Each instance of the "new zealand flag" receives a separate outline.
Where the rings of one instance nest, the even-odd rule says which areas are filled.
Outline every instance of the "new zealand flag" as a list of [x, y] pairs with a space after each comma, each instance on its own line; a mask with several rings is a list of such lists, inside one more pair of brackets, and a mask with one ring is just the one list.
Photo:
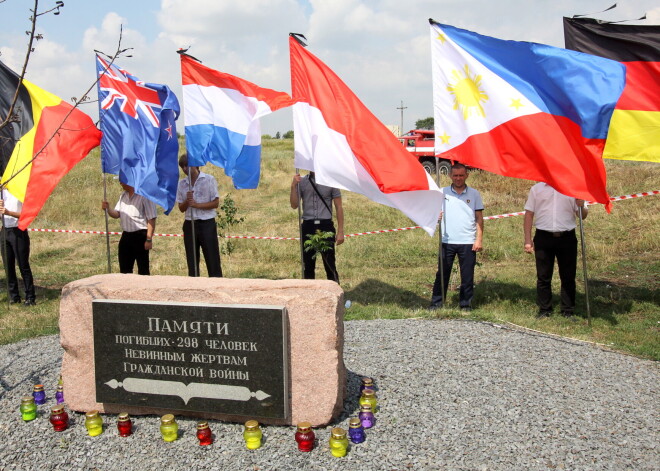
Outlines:
[[175, 123], [180, 113], [179, 102], [173, 92], [165, 85], [146, 83], [141, 81], [126, 71], [97, 56], [99, 116], [103, 135], [101, 146], [102, 172], [118, 175], [121, 182], [134, 187], [136, 193], [142, 195], [165, 209], [165, 214], [169, 213], [175, 204], [178, 179], [178, 141]]

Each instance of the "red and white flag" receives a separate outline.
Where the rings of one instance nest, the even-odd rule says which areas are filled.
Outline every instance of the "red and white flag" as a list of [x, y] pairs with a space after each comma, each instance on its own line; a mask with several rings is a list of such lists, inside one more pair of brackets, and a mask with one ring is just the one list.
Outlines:
[[295, 38], [290, 37], [290, 49], [292, 97], [296, 103], [293, 107], [295, 154], [295, 167], [315, 172], [317, 183], [362, 194], [374, 201], [398, 209], [430, 234], [434, 233], [441, 207], [442, 196], [438, 187], [415, 157], [402, 146], [398, 140], [366, 107], [332, 70], [300, 45]]

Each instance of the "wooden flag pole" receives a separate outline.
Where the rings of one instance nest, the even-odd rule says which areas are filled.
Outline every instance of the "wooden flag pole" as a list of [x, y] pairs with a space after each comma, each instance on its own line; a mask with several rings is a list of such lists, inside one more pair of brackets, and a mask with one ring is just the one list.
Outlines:
[[[112, 272], [111, 266], [110, 243], [109, 224], [108, 213], [108, 209], [104, 210], [105, 218], [106, 245], [107, 261], [108, 273]], [[106, 173], [103, 173], [103, 198], [106, 203], [107, 201], [107, 188]]]
[[583, 220], [583, 210], [582, 206], [578, 206], [579, 216], [580, 235], [581, 243], [582, 254], [582, 258], [584, 281], [585, 295], [587, 315], [588, 325], [591, 326], [591, 315], [589, 299], [588, 280], [586, 257], [586, 246], [584, 233]]
[[[199, 277], [199, 265], [197, 260], [196, 247], [196, 235], [194, 221], [194, 214], [192, 206], [189, 206], [191, 222], [191, 230], [192, 246], [191, 244], [193, 263], [193, 273], [195, 277]], [[187, 169], [188, 170], [187, 174], [189, 186], [189, 191], [193, 191], [193, 187], [190, 166], [188, 162]]]
[[[442, 303], [442, 307], [444, 307], [446, 300], [446, 294], [444, 286], [444, 268], [442, 248], [442, 219], [443, 215], [441, 211], [441, 218], [438, 224], [439, 253], [439, 269], [441, 281]], [[439, 158], [436, 154], [435, 159], [436, 163], [435, 167], [436, 171], [436, 183], [439, 189], [440, 187], [440, 175]]]
[[[304, 245], [302, 223], [302, 219], [301, 204], [302, 206], [300, 187], [300, 182], [296, 186], [298, 202], [298, 222], [299, 228], [300, 250], [301, 272], [301, 278], [305, 279], [304, 278]], [[299, 175], [299, 168], [295, 168], [296, 175]]]

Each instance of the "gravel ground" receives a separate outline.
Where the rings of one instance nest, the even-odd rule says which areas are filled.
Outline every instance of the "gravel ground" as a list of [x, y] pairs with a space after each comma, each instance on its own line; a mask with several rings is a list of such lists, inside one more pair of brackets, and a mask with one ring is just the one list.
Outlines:
[[[134, 417], [135, 434], [125, 439], [117, 436], [115, 416], [105, 416], [106, 431], [96, 438], [86, 436], [83, 413], [71, 413], [71, 429], [56, 434], [47, 421], [63, 353], [57, 336], [43, 337], [0, 347], [0, 470], [45, 469], [123, 470], [176, 470], [187, 469], [220, 470], [411, 470], [660, 470], [658, 364], [595, 348], [586, 344], [516, 331], [485, 323], [433, 320], [346, 321], [345, 360], [350, 375], [344, 413], [334, 425], [348, 428], [348, 419], [356, 414], [359, 377], [375, 377], [381, 409], [376, 427], [368, 431], [367, 442], [352, 446], [344, 459], [331, 457], [327, 443], [331, 426], [315, 430], [319, 443], [311, 453], [299, 453], [293, 438], [295, 427], [263, 426], [265, 441], [261, 449], [250, 451], [243, 446], [242, 425], [210, 421], [216, 443], [207, 447], [198, 447], [195, 435], [196, 420], [179, 417], [180, 439], [168, 444], [160, 439], [157, 416]], [[48, 403], [40, 407], [38, 419], [24, 423], [18, 411], [21, 397], [30, 393], [33, 384], [41, 382], [47, 387]]]

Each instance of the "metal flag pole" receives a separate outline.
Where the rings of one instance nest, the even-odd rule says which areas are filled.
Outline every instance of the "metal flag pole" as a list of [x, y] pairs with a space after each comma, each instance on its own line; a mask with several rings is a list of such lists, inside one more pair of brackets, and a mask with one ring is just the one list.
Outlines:
[[[439, 255], [439, 269], [441, 281], [442, 303], [442, 307], [444, 307], [446, 300], [446, 294], [444, 286], [444, 273], [442, 247], [442, 217], [444, 216], [442, 213], [442, 209], [444, 205], [444, 194], [441, 203], [441, 218], [438, 224]], [[440, 175], [439, 158], [437, 155], [435, 157], [436, 183], [439, 189], [440, 187]]]
[[[302, 223], [301, 203], [302, 204], [301, 198], [300, 187], [300, 183], [297, 183], [296, 188], [297, 192], [298, 204], [298, 222], [299, 228], [300, 250], [301, 272], [301, 278], [305, 279], [304, 278], [304, 245]], [[299, 168], [295, 168], [296, 175], [299, 175]]]
[[[196, 246], [196, 235], [194, 221], [194, 216], [193, 207], [189, 206], [191, 222], [192, 253], [193, 263], [194, 264], [193, 271], [195, 277], [199, 277], [199, 266], [197, 261]], [[189, 186], [189, 191], [193, 191], [193, 187], [191, 173], [191, 168], [189, 163], [187, 167], [188, 171], [187, 174]]]
[[[110, 243], [109, 224], [108, 213], [108, 209], [104, 210], [105, 218], [105, 223], [106, 243], [107, 261], [108, 273], [112, 272], [111, 266]], [[106, 173], [103, 173], [103, 198], [107, 203], [107, 188]]]
[[580, 234], [582, 254], [582, 259], [584, 279], [585, 295], [587, 315], [588, 325], [591, 326], [591, 316], [589, 299], [588, 280], [587, 268], [586, 257], [586, 248], [584, 232], [583, 221], [583, 209], [580, 205], [578, 208], [579, 214], [579, 218]]

